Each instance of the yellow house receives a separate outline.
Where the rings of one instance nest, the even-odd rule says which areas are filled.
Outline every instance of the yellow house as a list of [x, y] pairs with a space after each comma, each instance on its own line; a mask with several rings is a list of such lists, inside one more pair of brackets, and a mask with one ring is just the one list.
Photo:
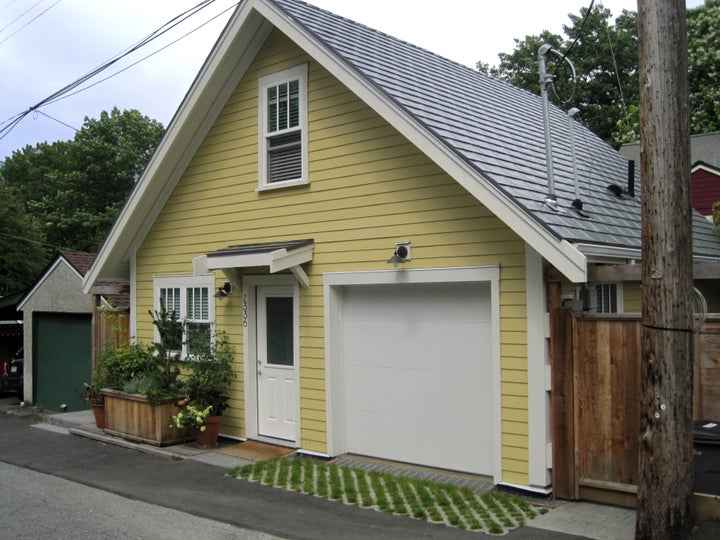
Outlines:
[[[583, 288], [592, 263], [638, 260], [640, 252], [640, 204], [627, 190], [627, 161], [558, 108], [549, 108], [554, 169], [549, 183], [541, 99], [529, 93], [371, 29], [296, 0], [246, 0], [240, 3], [194, 82], [84, 282], [86, 293], [100, 279], [131, 279], [131, 334], [144, 343], [155, 339], [148, 311], [158, 308], [161, 299], [189, 325], [208, 325], [227, 331], [236, 349], [236, 381], [222, 427], [223, 436], [282, 444], [319, 457], [351, 453], [489, 476], [496, 483], [544, 492], [551, 490], [546, 270], [552, 267], [572, 288]], [[705, 223], [695, 249], [707, 259], [720, 256], [720, 246]], [[599, 282], [594, 308], [611, 310], [619, 291]], [[619, 195], [606, 187], [623, 186]], [[581, 197], [583, 209], [571, 203]]]

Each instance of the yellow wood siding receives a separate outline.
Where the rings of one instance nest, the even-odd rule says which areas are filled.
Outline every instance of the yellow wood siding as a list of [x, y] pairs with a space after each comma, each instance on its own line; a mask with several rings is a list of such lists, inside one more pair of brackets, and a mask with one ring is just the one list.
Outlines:
[[642, 309], [642, 299], [640, 282], [623, 282], [623, 311], [626, 313], [640, 313]]
[[[152, 275], [192, 273], [192, 258], [229, 245], [306, 238], [315, 239], [314, 261], [304, 266], [310, 278], [310, 287], [300, 292], [300, 365], [301, 448], [322, 453], [327, 452], [323, 296], [323, 272], [390, 269], [386, 262], [396, 241], [412, 240], [413, 259], [405, 268], [434, 268], [479, 265], [500, 265], [503, 481], [528, 484], [527, 399], [527, 341], [524, 242], [415, 147], [278, 31], [273, 31], [189, 165], [162, 212], [137, 253], [137, 312], [142, 315], [152, 308]], [[309, 128], [309, 185], [258, 192], [257, 77], [308, 62]], [[223, 431], [243, 438], [244, 426], [241, 297], [237, 295], [217, 303], [217, 327], [229, 330], [237, 352], [237, 378]], [[138, 338], [152, 339], [151, 320], [139, 316]], [[225, 277], [218, 271], [216, 284], [220, 285]]]

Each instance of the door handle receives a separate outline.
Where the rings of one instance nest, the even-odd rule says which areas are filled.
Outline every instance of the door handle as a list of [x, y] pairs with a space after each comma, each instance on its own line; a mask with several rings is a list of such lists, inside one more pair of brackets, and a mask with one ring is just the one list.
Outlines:
[[260, 369], [257, 370], [257, 375], [260, 376], [263, 374], [262, 370]]

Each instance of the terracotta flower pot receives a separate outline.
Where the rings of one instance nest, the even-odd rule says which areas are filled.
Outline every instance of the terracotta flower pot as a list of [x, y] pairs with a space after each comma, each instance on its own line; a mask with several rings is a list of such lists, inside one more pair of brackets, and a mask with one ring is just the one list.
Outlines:
[[208, 417], [205, 421], [205, 430], [197, 429], [196, 436], [196, 443], [202, 447], [210, 447], [217, 446], [222, 416], [215, 416], [213, 417]]
[[105, 429], [106, 425], [105, 414], [105, 409], [104, 402], [99, 399], [91, 399], [90, 402], [92, 407], [96, 425], [100, 429]]

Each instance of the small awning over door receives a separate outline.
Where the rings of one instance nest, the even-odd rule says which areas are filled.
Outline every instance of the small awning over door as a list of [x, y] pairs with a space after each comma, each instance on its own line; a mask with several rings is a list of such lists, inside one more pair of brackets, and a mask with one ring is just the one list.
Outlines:
[[251, 267], [268, 267], [270, 273], [275, 273], [290, 269], [303, 287], [307, 287], [309, 283], [308, 277], [300, 265], [311, 261], [313, 256], [314, 240], [310, 239], [260, 243], [231, 246], [206, 254], [207, 270], [221, 270], [225, 271]]

